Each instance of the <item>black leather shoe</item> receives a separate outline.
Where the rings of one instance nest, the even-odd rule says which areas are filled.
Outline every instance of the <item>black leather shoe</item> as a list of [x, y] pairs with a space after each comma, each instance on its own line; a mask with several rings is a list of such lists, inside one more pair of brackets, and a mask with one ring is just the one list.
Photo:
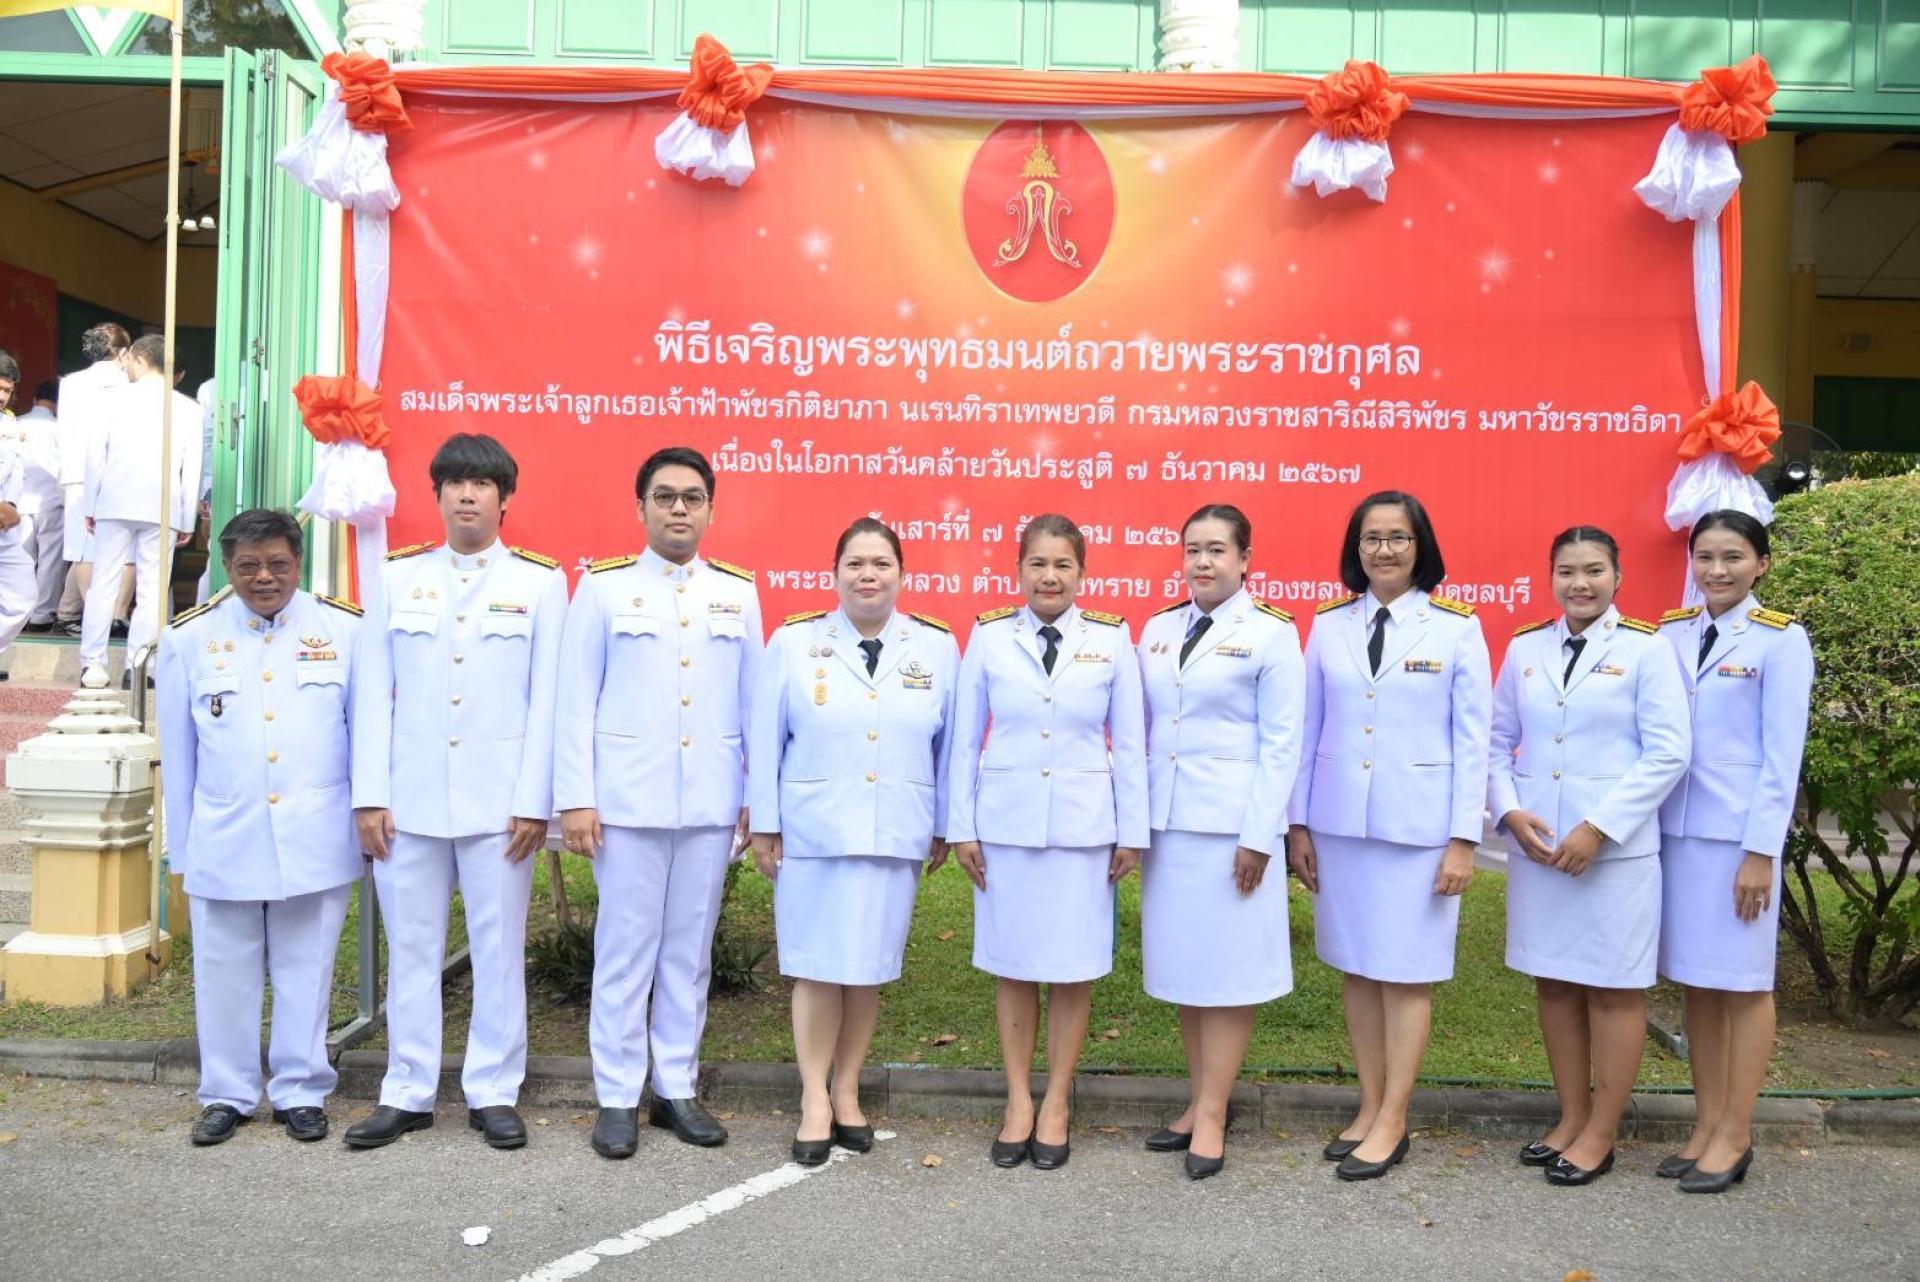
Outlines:
[[231, 1138], [235, 1130], [249, 1121], [250, 1117], [225, 1104], [215, 1104], [205, 1108], [192, 1129], [190, 1142], [195, 1146], [208, 1146], [220, 1144]]
[[497, 1105], [468, 1110], [470, 1128], [482, 1132], [486, 1143], [491, 1147], [504, 1150], [521, 1148], [527, 1143], [527, 1132], [524, 1122], [512, 1105]]
[[1561, 1151], [1541, 1141], [1529, 1143], [1519, 1151], [1518, 1160], [1523, 1165], [1533, 1167], [1548, 1167], [1561, 1156]]
[[1031, 1143], [1030, 1148], [1032, 1164], [1036, 1170], [1056, 1170], [1066, 1166], [1070, 1157], [1070, 1142], [1057, 1145], [1042, 1143], [1035, 1138]]
[[1322, 1155], [1324, 1160], [1338, 1162], [1343, 1160], [1359, 1147], [1362, 1140], [1340, 1138], [1336, 1137], [1323, 1148]]
[[1385, 1160], [1377, 1161], [1364, 1161], [1351, 1154], [1342, 1161], [1336, 1169], [1337, 1176], [1344, 1181], [1361, 1181], [1379, 1178], [1405, 1158], [1409, 1150], [1409, 1140], [1404, 1136]]
[[603, 1157], [616, 1160], [629, 1158], [636, 1152], [638, 1143], [638, 1107], [601, 1107], [591, 1133], [591, 1147]]
[[347, 1146], [362, 1149], [382, 1147], [392, 1143], [408, 1132], [427, 1129], [433, 1125], [434, 1114], [430, 1112], [413, 1112], [381, 1104], [370, 1116], [350, 1126], [345, 1132], [344, 1139]]
[[1184, 1133], [1175, 1131], [1169, 1128], [1164, 1128], [1147, 1136], [1143, 1143], [1149, 1151], [1166, 1153], [1173, 1152], [1183, 1152], [1189, 1149], [1192, 1138], [1191, 1132]]
[[856, 1154], [864, 1154], [872, 1150], [874, 1142], [874, 1129], [869, 1125], [844, 1125], [836, 1121], [832, 1125], [832, 1139], [834, 1144]]
[[1545, 1178], [1548, 1183], [1558, 1186], [1584, 1186], [1594, 1182], [1613, 1168], [1616, 1154], [1610, 1149], [1605, 1157], [1593, 1168], [1582, 1168], [1570, 1162], [1563, 1156], [1557, 1158], [1545, 1168]]
[[796, 1137], [792, 1143], [791, 1150], [792, 1160], [799, 1165], [811, 1167], [823, 1165], [828, 1161], [834, 1141], [831, 1136], [815, 1140], [804, 1140]]
[[1031, 1135], [1025, 1141], [1003, 1141], [996, 1139], [991, 1145], [990, 1156], [993, 1163], [1002, 1168], [1010, 1169], [1018, 1166], [1030, 1157], [1033, 1141]]
[[652, 1127], [672, 1130], [683, 1143], [703, 1147], [714, 1147], [724, 1144], [729, 1136], [726, 1128], [696, 1099], [662, 1099], [655, 1097], [649, 1105], [648, 1120]]
[[1685, 1193], [1724, 1193], [1734, 1184], [1743, 1182], [1753, 1159], [1753, 1151], [1750, 1146], [1730, 1168], [1719, 1172], [1705, 1172], [1697, 1164], [1679, 1180], [1680, 1190]]
[[1675, 1154], [1662, 1159], [1655, 1169], [1656, 1176], [1665, 1179], [1680, 1179], [1693, 1170], [1697, 1160]]
[[284, 1110], [278, 1109], [273, 1110], [272, 1119], [275, 1123], [284, 1124], [287, 1135], [295, 1141], [310, 1142], [324, 1139], [329, 1132], [329, 1121], [322, 1107], [303, 1106]]
[[1185, 1173], [1190, 1180], [1196, 1181], [1212, 1177], [1223, 1169], [1225, 1164], [1225, 1155], [1210, 1158], [1197, 1155], [1189, 1149], [1186, 1153], [1184, 1160]]

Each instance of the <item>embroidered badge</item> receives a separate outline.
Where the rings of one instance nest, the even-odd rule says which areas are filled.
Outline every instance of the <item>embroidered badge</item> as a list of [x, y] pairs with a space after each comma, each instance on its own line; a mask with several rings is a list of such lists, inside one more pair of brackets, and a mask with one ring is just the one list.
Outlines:
[[223, 702], [221, 694], [215, 694], [211, 697], [210, 708], [210, 713], [212, 717], [217, 718], [221, 717], [223, 713]]
[[710, 615], [718, 615], [737, 616], [742, 614], [743, 608], [739, 602], [729, 601], [711, 601], [708, 606]]
[[905, 689], [932, 689], [933, 673], [915, 660], [909, 660], [901, 670], [902, 684]]
[[529, 612], [529, 607], [524, 604], [507, 602], [490, 602], [488, 608], [489, 614], [498, 614], [520, 616], [526, 616]]
[[1111, 655], [1097, 652], [1081, 652], [1073, 655], [1073, 663], [1101, 663], [1110, 664], [1114, 661]]
[[1617, 665], [1607, 664], [1597, 665], [1593, 670], [1596, 675], [1617, 676], [1626, 676], [1626, 668]]
[[1214, 648], [1214, 653], [1222, 656], [1236, 658], [1246, 658], [1251, 656], [1253, 652], [1251, 647], [1239, 645], [1222, 644]]
[[1756, 667], [1728, 664], [1718, 666], [1717, 673], [1724, 677], [1750, 679], [1761, 677], [1761, 670]]
[[1404, 662], [1403, 669], [1409, 672], [1432, 673], [1439, 673], [1443, 671], [1444, 665], [1443, 661], [1423, 659], [1409, 659]]

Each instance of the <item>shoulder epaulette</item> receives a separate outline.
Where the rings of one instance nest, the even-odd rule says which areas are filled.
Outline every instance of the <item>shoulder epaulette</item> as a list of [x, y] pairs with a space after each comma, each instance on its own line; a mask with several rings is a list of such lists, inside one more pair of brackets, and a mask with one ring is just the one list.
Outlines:
[[1522, 625], [1514, 631], [1513, 636], [1518, 637], [1552, 626], [1554, 620], [1548, 619]]
[[992, 609], [982, 612], [976, 616], [976, 624], [983, 624], [1011, 617], [1018, 613], [1019, 607], [1010, 605]]
[[1293, 623], [1293, 617], [1290, 613], [1266, 602], [1257, 600], [1253, 603], [1258, 611], [1286, 623]]
[[516, 546], [509, 549], [512, 554], [519, 558], [547, 568], [554, 569], [560, 568], [560, 562], [553, 558]]
[[1090, 610], [1081, 610], [1082, 617], [1092, 622], [1112, 627], [1124, 626], [1125, 621], [1123, 616], [1109, 612]]
[[1659, 625], [1631, 616], [1622, 615], [1618, 619], [1619, 626], [1638, 632], [1651, 635], [1657, 634]]
[[1436, 607], [1462, 617], [1473, 617], [1477, 608], [1473, 605], [1461, 602], [1453, 598], [1435, 595], [1430, 597], [1430, 601]]
[[1164, 607], [1154, 612], [1153, 618], [1182, 609], [1189, 603], [1185, 600], [1181, 600]]
[[394, 561], [418, 555], [439, 546], [435, 542], [429, 541], [415, 544], [393, 550], [386, 554], [385, 560]]
[[951, 634], [951, 627], [945, 622], [933, 616], [915, 612], [909, 612], [909, 617], [931, 628]]
[[1702, 613], [1703, 607], [1696, 606], [1685, 608], [1678, 608], [1665, 612], [1658, 621], [1662, 625], [1691, 619]]
[[782, 626], [791, 625], [813, 621], [826, 616], [827, 611], [821, 610], [799, 612], [789, 615], [783, 621]]
[[713, 568], [722, 572], [744, 580], [750, 583], [755, 581], [754, 572], [726, 561], [715, 558], [709, 558], [706, 563]]
[[324, 595], [317, 595], [317, 599], [326, 604], [347, 613], [357, 616], [364, 616], [364, 610], [358, 605], [342, 599]]
[[637, 554], [626, 554], [628, 555], [603, 558], [590, 562], [588, 568], [590, 573], [596, 573], [628, 566], [636, 563], [639, 558]]
[[1358, 599], [1356, 595], [1349, 595], [1323, 603], [1316, 608], [1316, 614], [1323, 614], [1346, 606]]
[[1766, 626], [1783, 630], [1796, 621], [1795, 615], [1762, 607], [1756, 607], [1749, 612], [1749, 618]]
[[206, 614], [214, 608], [218, 601], [217, 597], [178, 613], [172, 620], [170, 626], [178, 627]]

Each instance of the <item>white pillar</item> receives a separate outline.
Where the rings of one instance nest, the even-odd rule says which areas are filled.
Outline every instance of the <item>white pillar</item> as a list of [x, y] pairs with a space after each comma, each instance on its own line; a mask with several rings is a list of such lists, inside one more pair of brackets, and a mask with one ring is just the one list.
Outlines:
[[348, 0], [344, 16], [344, 47], [350, 52], [362, 51], [390, 62], [401, 61], [404, 55], [416, 54], [425, 48], [425, 0]]
[[1238, 68], [1240, 18], [1238, 0], [1160, 0], [1159, 21], [1159, 71], [1183, 71], [1234, 70]]

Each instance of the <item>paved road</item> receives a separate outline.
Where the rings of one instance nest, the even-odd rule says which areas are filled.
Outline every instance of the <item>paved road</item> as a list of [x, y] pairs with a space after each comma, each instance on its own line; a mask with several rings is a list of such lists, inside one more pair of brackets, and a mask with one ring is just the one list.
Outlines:
[[[16, 1079], [0, 1082], [0, 1275], [14, 1282], [66, 1279], [554, 1279], [817, 1277], [1267, 1278], [1504, 1279], [1550, 1282], [1583, 1268], [1599, 1282], [1633, 1279], [1920, 1279], [1920, 1221], [1914, 1210], [1920, 1150], [1841, 1148], [1764, 1150], [1745, 1186], [1721, 1198], [1684, 1197], [1649, 1173], [1658, 1150], [1624, 1145], [1619, 1170], [1590, 1190], [1556, 1190], [1512, 1161], [1513, 1144], [1456, 1135], [1425, 1138], [1407, 1165], [1376, 1185], [1339, 1185], [1308, 1137], [1237, 1137], [1221, 1177], [1190, 1185], [1175, 1158], [1146, 1154], [1136, 1131], [1082, 1133], [1065, 1172], [997, 1171], [985, 1161], [986, 1125], [905, 1122], [869, 1156], [844, 1158], [803, 1178], [782, 1160], [792, 1118], [738, 1115], [724, 1150], [697, 1152], [651, 1131], [634, 1161], [611, 1165], [589, 1151], [581, 1109], [531, 1110], [533, 1144], [517, 1154], [486, 1150], [458, 1110], [442, 1109], [437, 1126], [384, 1151], [350, 1154], [336, 1139], [301, 1147], [257, 1121], [220, 1149], [192, 1150], [185, 1139], [195, 1102], [173, 1088]], [[464, 1246], [461, 1231], [484, 1224], [492, 1233], [485, 1246]], [[335, 1131], [367, 1106], [335, 1107]]]

